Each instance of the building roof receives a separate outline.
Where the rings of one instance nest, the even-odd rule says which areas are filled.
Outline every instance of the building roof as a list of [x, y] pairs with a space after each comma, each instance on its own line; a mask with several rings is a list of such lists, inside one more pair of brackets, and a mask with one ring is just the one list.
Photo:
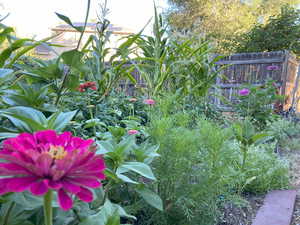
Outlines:
[[45, 44], [43, 43], [35, 47], [35, 52], [40, 55], [49, 55], [51, 52], [50, 48]]
[[[134, 33], [131, 29], [119, 26], [112, 24], [110, 24], [108, 28], [108, 31], [112, 32], [114, 34], [129, 35]], [[74, 28], [67, 24], [61, 24], [63, 25], [58, 25], [50, 30], [53, 30], [51, 31], [66, 32], [79, 32], [74, 29]], [[100, 27], [101, 25], [102, 24], [92, 23], [87, 23], [86, 29], [85, 32], [88, 33], [94, 33], [96, 30], [97, 26]], [[84, 26], [84, 23], [80, 22], [76, 22], [72, 24], [75, 26]]]

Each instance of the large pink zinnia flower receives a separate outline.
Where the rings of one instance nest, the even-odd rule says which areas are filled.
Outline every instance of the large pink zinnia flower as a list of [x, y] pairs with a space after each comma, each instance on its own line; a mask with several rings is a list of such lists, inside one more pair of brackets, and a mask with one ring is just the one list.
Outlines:
[[54, 130], [46, 130], [37, 132], [33, 134], [23, 133], [14, 138], [10, 138], [4, 141], [2, 149], [0, 151], [0, 158], [6, 162], [0, 162], [0, 176], [6, 176], [0, 179], [0, 195], [10, 192], [21, 192], [28, 190], [34, 195], [43, 195], [47, 193], [49, 189], [56, 190], [58, 194], [58, 200], [60, 207], [64, 210], [69, 210], [73, 204], [72, 195], [77, 196], [81, 201], [90, 202], [93, 200], [93, 193], [88, 189], [101, 187], [101, 182], [105, 177], [103, 173], [105, 166], [104, 161], [100, 155], [95, 155], [95, 147], [93, 147], [93, 140], [84, 140], [78, 137], [73, 137], [70, 132], [65, 132], [59, 135]]

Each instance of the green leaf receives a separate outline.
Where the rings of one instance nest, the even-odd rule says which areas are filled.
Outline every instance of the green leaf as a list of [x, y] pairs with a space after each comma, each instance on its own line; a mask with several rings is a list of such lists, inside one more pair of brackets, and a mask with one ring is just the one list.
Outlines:
[[116, 208], [118, 213], [121, 217], [128, 218], [136, 220], [136, 217], [127, 213], [124, 209], [123, 207], [122, 207], [118, 204], [114, 204], [112, 205]]
[[[113, 140], [108, 140], [104, 141], [98, 141], [97, 143], [99, 146], [99, 150], [96, 152], [99, 154], [104, 154], [109, 152], [113, 152], [116, 144]], [[98, 153], [99, 152], [101, 153]]]
[[1, 115], [9, 119], [20, 132], [32, 132], [40, 130], [44, 130], [46, 129], [45, 124], [46, 126], [47, 122], [46, 118], [43, 113], [39, 111], [29, 107], [19, 106], [15, 106], [17, 107], [12, 107], [8, 109], [4, 110], [1, 111]]
[[75, 29], [79, 32], [83, 32], [84, 30], [83, 26], [74, 26], [70, 19], [68, 19], [70, 18], [66, 16], [58, 13], [55, 13], [59, 18]]
[[9, 68], [11, 68], [13, 65], [20, 57], [36, 47], [41, 44], [46, 42], [59, 35], [59, 33], [54, 35], [53, 36], [42, 39], [42, 40], [31, 43], [30, 45], [23, 48], [19, 51], [16, 54], [11, 60], [9, 64], [6, 66]]
[[155, 193], [148, 189], [144, 188], [139, 188], [135, 190], [148, 204], [157, 209], [161, 211], [163, 211], [163, 203], [160, 197]]
[[112, 203], [108, 200], [106, 200], [105, 204], [101, 207], [99, 212], [96, 214], [88, 217], [78, 224], [81, 225], [106, 225], [106, 224], [109, 219], [116, 211], [116, 210]]
[[1, 67], [0, 72], [0, 85], [1, 85], [8, 80], [14, 76], [14, 71], [11, 69], [2, 69]]
[[87, 128], [96, 127], [94, 126], [99, 126], [106, 127], [106, 124], [100, 121], [100, 119], [92, 119], [85, 121], [84, 129], [85, 127], [85, 129]]
[[0, 46], [7, 38], [8, 40], [9, 35], [14, 32], [14, 29], [11, 27], [5, 27], [4, 29], [0, 34]]
[[7, 63], [5, 63], [7, 59], [11, 56], [14, 51], [24, 46], [25, 46], [26, 41], [27, 42], [32, 40], [29, 39], [19, 39], [14, 42], [7, 48], [2, 51], [0, 55], [0, 67], [2, 67]]
[[57, 112], [51, 115], [47, 120], [47, 127], [48, 129], [52, 129], [58, 131], [63, 131], [64, 129], [67, 125], [73, 118], [75, 115], [77, 111], [76, 109], [75, 111], [65, 112]]
[[13, 200], [17, 203], [23, 206], [23, 210], [31, 210], [39, 208], [43, 206], [43, 198], [36, 196], [34, 196], [26, 192], [21, 192], [23, 193], [14, 193], [14, 195], [12, 197]]
[[115, 173], [111, 170], [107, 168], [106, 168], [104, 172], [104, 173], [108, 180], [109, 179], [113, 180], [117, 182], [119, 181], [119, 179]]
[[73, 50], [67, 51], [62, 53], [61, 58], [62, 58], [64, 63], [69, 66], [72, 67], [73, 67], [77, 68], [79, 63], [80, 64], [81, 64], [81, 60], [84, 55], [83, 53], [78, 51], [79, 50], [74, 49]]
[[106, 224], [104, 225], [120, 225], [120, 215], [119, 217], [118, 213], [114, 213], [108, 220]]
[[267, 140], [265, 139], [269, 137], [271, 138], [271, 136], [269, 134], [265, 133], [260, 133], [253, 135], [251, 139], [251, 141], [254, 145], [255, 144], [261, 143]]
[[127, 183], [138, 184], [139, 184], [139, 183], [122, 174], [118, 173], [118, 170], [117, 172], [117, 177], [123, 181]]
[[100, 211], [97, 213], [86, 218], [81, 222], [80, 221], [79, 225], [107, 225], [107, 224], [112, 216], [117, 215], [123, 217], [134, 219], [136, 219], [134, 216], [127, 214], [123, 208], [120, 205], [111, 203], [108, 199], [107, 199], [102, 207], [100, 207]]
[[129, 170], [137, 173], [144, 177], [145, 177], [152, 180], [156, 180], [156, 179], [151, 169], [147, 164], [139, 162], [124, 162], [118, 169], [118, 171], [121, 175], [123, 172], [127, 172]]
[[73, 73], [69, 73], [67, 77], [66, 78], [65, 87], [72, 90], [76, 90], [77, 86], [78, 87], [80, 83], [78, 74]]
[[5, 132], [0, 132], [0, 140], [7, 139], [8, 138], [12, 138], [18, 136], [19, 133], [15, 133]]

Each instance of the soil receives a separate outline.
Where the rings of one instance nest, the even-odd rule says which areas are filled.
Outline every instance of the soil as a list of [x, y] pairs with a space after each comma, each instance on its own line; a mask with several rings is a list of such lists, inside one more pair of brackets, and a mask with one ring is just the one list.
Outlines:
[[[251, 225], [253, 220], [255, 217], [258, 210], [262, 205], [264, 200], [265, 195], [247, 195], [243, 197], [249, 202], [246, 206], [242, 206], [236, 205], [232, 203], [229, 203], [224, 206], [223, 213], [221, 217], [221, 222], [217, 225]], [[295, 205], [295, 208], [291, 225], [300, 225], [300, 150], [287, 151], [282, 149], [278, 149], [278, 152], [281, 157], [286, 158], [290, 161], [290, 166], [291, 188], [295, 188], [299, 190]]]
[[229, 203], [225, 205], [223, 210], [223, 214], [221, 218], [221, 223], [217, 224], [220, 225], [251, 225], [253, 220], [255, 217], [258, 210], [262, 205], [264, 200], [265, 195], [255, 195], [249, 194], [244, 196], [245, 200], [249, 203], [245, 205], [247, 206], [240, 206], [230, 203]]

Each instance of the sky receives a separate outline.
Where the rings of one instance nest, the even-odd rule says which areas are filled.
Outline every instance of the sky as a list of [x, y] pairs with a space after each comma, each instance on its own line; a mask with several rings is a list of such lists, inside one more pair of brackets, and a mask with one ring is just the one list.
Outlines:
[[[9, 17], [2, 22], [6, 25], [13, 26], [17, 31], [17, 35], [21, 37], [25, 37], [41, 39], [51, 35], [50, 28], [62, 22], [53, 14], [57, 12], [67, 16], [74, 22], [83, 22], [85, 17], [87, 0], [0, 0], [0, 3], [4, 6], [4, 10], [0, 8], [0, 16], [10, 12]], [[109, 18], [112, 24], [116, 24], [125, 27], [127, 27], [137, 32], [144, 27], [153, 15], [153, 0], [108, 0], [108, 7], [110, 10]], [[105, 0], [91, 0], [91, 6], [90, 19], [96, 18], [96, 12], [99, 11], [99, 4]], [[161, 9], [167, 7], [167, 0], [155, 0], [157, 5]], [[145, 31], [149, 34], [150, 27]]]

